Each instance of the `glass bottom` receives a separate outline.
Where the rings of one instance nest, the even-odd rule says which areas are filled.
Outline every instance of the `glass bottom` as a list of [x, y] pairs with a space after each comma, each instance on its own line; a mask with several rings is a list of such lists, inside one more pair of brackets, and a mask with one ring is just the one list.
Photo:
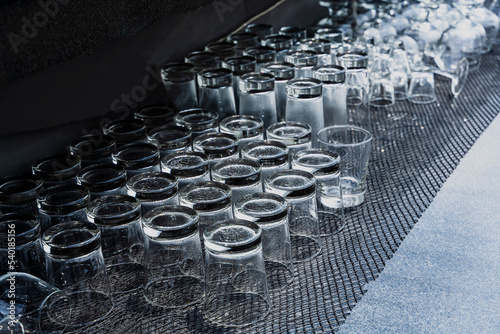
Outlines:
[[389, 107], [395, 104], [395, 100], [388, 98], [380, 98], [378, 99], [374, 99], [370, 101], [370, 105], [373, 107], [383, 108], [384, 107]]
[[147, 302], [155, 306], [167, 308], [175, 308], [187, 306], [199, 302], [203, 299], [204, 291], [204, 284], [202, 279], [192, 276], [176, 276], [172, 277], [162, 277], [148, 282], [144, 288], [144, 296]]
[[412, 94], [410, 95], [409, 95], [407, 99], [412, 103], [419, 104], [428, 104], [432, 103], [436, 101], [436, 96], [434, 95], [413, 94]]
[[269, 300], [260, 294], [250, 293], [238, 293], [223, 294], [212, 296], [208, 296], [205, 304], [204, 315], [210, 322], [227, 327], [240, 327], [250, 325], [258, 322], [264, 319], [269, 313], [271, 309], [271, 304]]

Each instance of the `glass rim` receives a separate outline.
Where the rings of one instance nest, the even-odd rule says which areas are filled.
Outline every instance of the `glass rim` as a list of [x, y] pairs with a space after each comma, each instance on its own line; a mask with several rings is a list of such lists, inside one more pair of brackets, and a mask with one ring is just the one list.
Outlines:
[[[18, 204], [27, 203], [31, 201], [36, 199], [38, 195], [42, 190], [43, 186], [43, 180], [40, 176], [26, 173], [16, 174], [8, 176], [0, 180], [0, 203], [5, 204]], [[25, 182], [26, 185], [33, 185], [28, 189], [20, 191], [12, 191], [5, 187], [14, 182]], [[23, 197], [30, 197], [27, 199]]]
[[[286, 143], [286, 145], [298, 145], [310, 142], [312, 137], [312, 128], [309, 124], [292, 121], [282, 121], [284, 122], [279, 122], [271, 124], [268, 128], [266, 132], [268, 136], [270, 135], [278, 138], [269, 138], [272, 140], [278, 140]], [[304, 134], [300, 136], [292, 137], [288, 136], [288, 137], [276, 135], [274, 131], [281, 128], [285, 128], [290, 126], [295, 126], [293, 127], [301, 128], [305, 130]]]
[[[206, 174], [209, 170], [209, 159], [207, 155], [203, 152], [191, 151], [185, 151], [181, 152], [177, 152], [171, 153], [165, 156], [161, 160], [161, 164], [162, 170], [178, 178], [185, 178], [194, 177]], [[193, 156], [200, 158], [201, 162], [195, 166], [191, 166], [180, 168], [174, 168], [167, 163], [174, 159], [179, 158]]]
[[[160, 155], [158, 146], [151, 143], [131, 142], [133, 143], [128, 143], [122, 146], [113, 153], [112, 156], [113, 162], [124, 167], [125, 169], [129, 169], [146, 168], [159, 163], [160, 159]], [[144, 155], [140, 157], [129, 158], [121, 156], [128, 150], [144, 150]]]
[[[214, 181], [199, 181], [197, 182], [188, 184], [182, 188], [179, 192], [179, 196], [180, 204], [190, 207], [197, 211], [208, 211], [219, 210], [231, 206], [231, 200], [232, 192], [231, 188], [227, 185], [223, 183]], [[216, 188], [222, 191], [223, 195], [217, 198], [213, 199], [195, 202], [187, 199], [187, 193], [198, 190], [203, 188]]]
[[[261, 165], [257, 162], [253, 160], [245, 158], [233, 158], [231, 159], [226, 159], [217, 163], [212, 167], [211, 172], [213, 181], [220, 182], [228, 185], [237, 187], [240, 186], [247, 186], [256, 184], [261, 181], [261, 174], [262, 170]], [[254, 168], [253, 172], [242, 175], [224, 175], [220, 173], [220, 170], [225, 167], [231, 166], [232, 165], [240, 166], [245, 165]]]
[[7, 225], [4, 230], [0, 232], [0, 248], [6, 249], [8, 245], [7, 241], [9, 236], [12, 236], [12, 234], [6, 232], [11, 228], [8, 228], [10, 224], [21, 224], [25, 227], [19, 234], [18, 232], [20, 229], [17, 225], [14, 230], [15, 234], [14, 235], [16, 243], [15, 248], [26, 244], [36, 240], [40, 237], [41, 233], [41, 226], [38, 220], [34, 215], [26, 213], [18, 212], [13, 212], [7, 213], [0, 214], [0, 225]]
[[[84, 168], [78, 173], [77, 178], [77, 182], [81, 185], [85, 186], [90, 192], [99, 192], [111, 190], [116, 189], [126, 184], [127, 176], [125, 168], [121, 166], [111, 163], [100, 163], [98, 164], [93, 164]], [[100, 179], [96, 182], [88, 179], [89, 175], [89, 172], [97, 173], [105, 170], [112, 170], [116, 171], [116, 175], [110, 178], [104, 180]]]
[[[109, 157], [116, 147], [116, 140], [112, 137], [108, 135], [104, 134], [97, 134], [93, 133], [78, 138], [72, 141], [69, 148], [71, 154], [72, 154], [83, 160], [106, 157], [109, 153]], [[88, 143], [88, 151], [81, 148], [77, 145], [84, 145]], [[97, 141], [97, 145], [93, 143]]]
[[[287, 217], [289, 209], [289, 205], [285, 198], [279, 195], [273, 193], [265, 192], [258, 192], [256, 193], [248, 194], [241, 197], [235, 201], [234, 206], [234, 211], [236, 218], [250, 221], [254, 222], [258, 224], [273, 223], [281, 220]], [[244, 212], [243, 209], [244, 205], [253, 201], [257, 201], [262, 200], [269, 202], [271, 201], [276, 203], [279, 205], [273, 214], [266, 213], [258, 214], [249, 214], [248, 212]]]
[[[40, 212], [50, 215], [63, 215], [75, 212], [81, 209], [85, 209], [90, 201], [90, 195], [87, 188], [83, 186], [74, 184], [62, 184], [48, 187], [41, 192], [40, 193], [37, 198], [37, 206]], [[51, 196], [64, 192], [70, 191], [79, 195], [73, 198], [67, 199], [66, 197], [55, 200]]]
[[[101, 245], [101, 232], [99, 228], [96, 224], [89, 222], [75, 221], [66, 222], [60, 223], [51, 227], [44, 232], [41, 239], [44, 253], [49, 256], [65, 258], [73, 258], [88, 254], [96, 250], [99, 250]], [[61, 234], [78, 232], [83, 230], [88, 238], [84, 240], [78, 239], [80, 241], [69, 244], [56, 244], [55, 240], [69, 240], [69, 238], [61, 237]]]
[[[137, 198], [127, 195], [105, 195], [97, 198], [90, 202], [86, 210], [87, 218], [90, 222], [95, 224], [101, 228], [125, 225], [137, 221], [141, 216], [141, 203]], [[100, 213], [99, 210], [108, 205], [120, 205], [120, 213]], [[126, 211], [125, 205], [129, 205], [128, 206]]]
[[[359, 146], [364, 145], [372, 141], [373, 137], [371, 133], [367, 130], [363, 128], [357, 126], [351, 125], [335, 125], [333, 126], [329, 126], [322, 129], [317, 132], [317, 141], [327, 146], [331, 146], [333, 145], [341, 147], [346, 147]], [[355, 131], [364, 134], [365, 138], [362, 141], [354, 143], [329, 143], [320, 137], [320, 133], [324, 133], [329, 130], [335, 130], [336, 132], [348, 130]]]
[[[145, 172], [136, 175], [130, 178], [127, 182], [127, 193], [131, 196], [136, 198], [140, 200], [158, 200], [170, 198], [177, 194], [178, 186], [178, 181], [175, 176], [165, 172]], [[138, 189], [137, 185], [138, 183], [147, 180], [156, 179], [161, 178], [168, 181], [168, 185], [161, 187], [149, 190]], [[157, 186], [158, 182], [151, 182]]]
[[[221, 133], [229, 133], [240, 139], [250, 138], [258, 136], [263, 133], [263, 120], [257, 117], [249, 115], [234, 115], [224, 118], [219, 124], [219, 128]], [[241, 129], [231, 129], [227, 126], [232, 123], [240, 123], [245, 121], [248, 122], [254, 122], [254, 126], [249, 127]]]

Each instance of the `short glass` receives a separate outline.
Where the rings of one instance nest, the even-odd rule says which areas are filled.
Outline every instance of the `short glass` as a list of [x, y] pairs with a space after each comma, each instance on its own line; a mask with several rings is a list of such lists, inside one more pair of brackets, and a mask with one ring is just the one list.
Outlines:
[[289, 155], [290, 157], [297, 152], [301, 150], [308, 149], [312, 148], [312, 129], [310, 125], [303, 123], [289, 121], [272, 124], [267, 130], [267, 139], [280, 142], [287, 146], [289, 150]]
[[156, 145], [149, 143], [130, 143], [119, 147], [113, 155], [113, 162], [118, 165], [124, 167], [129, 178], [135, 175], [145, 172], [155, 172], [160, 171], [160, 153], [158, 148]]
[[211, 166], [223, 160], [231, 158], [238, 158], [238, 139], [231, 134], [225, 133], [209, 133], [198, 136], [193, 143], [193, 150], [199, 152], [203, 152], [208, 156]]
[[172, 124], [168, 124], [163, 126], [150, 130], [148, 134], [148, 140], [158, 146], [160, 152], [160, 156], [163, 157], [169, 154], [177, 152], [186, 151], [191, 151], [192, 139], [192, 133], [190, 129], [186, 127]]
[[286, 81], [293, 79], [295, 75], [294, 66], [293, 64], [284, 62], [271, 62], [261, 66], [261, 72], [266, 73], [272, 74], [275, 78], [275, 91], [276, 97], [277, 119], [279, 121], [285, 121], [286, 95]]
[[126, 188], [127, 174], [125, 168], [111, 163], [102, 163], [100, 164], [95, 164], [82, 169], [78, 175], [77, 180], [78, 184], [86, 187], [89, 191], [92, 200], [102, 195], [120, 194], [126, 194]]
[[254, 222], [261, 228], [263, 253], [266, 269], [269, 290], [279, 290], [284, 288], [290, 284], [294, 279], [288, 218], [289, 205], [283, 197], [269, 193], [257, 192], [255, 193], [246, 195], [240, 198], [235, 202], [233, 207], [235, 218]]
[[341, 159], [341, 181], [342, 201], [344, 208], [354, 207], [363, 203], [365, 199], [366, 187], [366, 180], [371, 146], [372, 136], [370, 132], [364, 129], [354, 126], [347, 125], [343, 126], [333, 126], [323, 129], [318, 132], [318, 147], [337, 153]]
[[35, 161], [32, 165], [32, 173], [42, 178], [45, 187], [58, 184], [76, 184], [76, 177], [81, 167], [81, 163], [78, 158], [69, 154], [61, 154], [55, 155], [46, 156]]
[[227, 159], [216, 164], [212, 167], [211, 174], [212, 181], [215, 181], [223, 183], [229, 186], [232, 191], [232, 201], [234, 202], [242, 196], [256, 192], [262, 191], [261, 174], [261, 167], [259, 163], [249, 159], [238, 158], [236, 159]]
[[289, 222], [292, 256], [294, 262], [302, 262], [310, 260], [318, 255], [322, 249], [322, 241], [320, 236], [316, 197], [316, 181], [313, 175], [307, 172], [299, 170], [283, 170], [273, 172], [264, 179], [264, 186], [265, 192], [272, 193], [284, 197], [290, 205], [289, 218]]
[[144, 296], [147, 302], [155, 306], [169, 308], [184, 307], [202, 301], [204, 297], [204, 265], [198, 225], [198, 214], [191, 208], [180, 206], [160, 206], [146, 213], [143, 217], [142, 227], [144, 232], [144, 263], [145, 271]]
[[408, 90], [408, 94], [407, 98], [410, 102], [418, 104], [427, 104], [432, 103], [436, 101], [435, 87], [434, 74], [431, 69], [423, 67], [425, 68], [419, 68], [413, 69], [411, 76], [410, 83]]
[[140, 201], [142, 214], [156, 207], [166, 205], [176, 205], [179, 203], [178, 196], [178, 183], [176, 177], [164, 172], [145, 172], [131, 177], [127, 182], [128, 195], [134, 197]]
[[249, 159], [259, 163], [262, 169], [262, 179], [264, 180], [266, 176], [275, 171], [289, 168], [289, 151], [287, 146], [280, 142], [272, 140], [262, 140], [249, 143], [243, 147], [242, 146], [241, 154], [243, 158]]
[[42, 190], [43, 186], [43, 180], [38, 176], [30, 174], [16, 174], [3, 178], [0, 182], [0, 208], [2, 213], [18, 212], [31, 214], [37, 216], [38, 212], [36, 201], [37, 197]]
[[264, 140], [263, 127], [263, 121], [259, 118], [251, 116], [231, 116], [220, 121], [219, 127], [219, 131], [222, 133], [228, 133], [234, 135], [238, 140], [238, 150], [240, 151], [243, 146], [247, 143], [258, 140]]
[[269, 314], [271, 307], [261, 241], [261, 230], [257, 224], [242, 220], [228, 220], [217, 222], [207, 227], [203, 234], [205, 242], [205, 289], [206, 293], [204, 314], [209, 321], [218, 325], [229, 327], [241, 327], [261, 321]]
[[170, 174], [176, 177], [178, 182], [178, 189], [181, 189], [188, 184], [200, 181], [210, 181], [210, 172], [208, 158], [204, 153], [198, 152], [176, 152], [178, 153], [173, 153], [166, 156], [161, 160], [162, 171]]
[[81, 160], [81, 167], [83, 168], [93, 164], [102, 163], [112, 163], [112, 154], [116, 148], [116, 141], [110, 136], [106, 135], [100, 134], [92, 134], [83, 136], [73, 141], [69, 148], [71, 154]]

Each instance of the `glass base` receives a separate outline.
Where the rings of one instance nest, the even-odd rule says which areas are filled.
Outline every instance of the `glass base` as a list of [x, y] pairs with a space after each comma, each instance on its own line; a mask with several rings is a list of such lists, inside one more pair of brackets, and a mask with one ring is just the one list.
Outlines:
[[436, 102], [436, 96], [430, 95], [411, 95], [407, 98], [411, 103], [420, 104], [428, 104]]

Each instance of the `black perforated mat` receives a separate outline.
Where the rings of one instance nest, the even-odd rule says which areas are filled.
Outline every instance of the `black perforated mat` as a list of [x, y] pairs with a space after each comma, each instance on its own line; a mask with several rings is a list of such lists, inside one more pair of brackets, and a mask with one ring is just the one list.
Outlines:
[[369, 169], [367, 201], [359, 207], [347, 212], [347, 226], [340, 234], [325, 239], [325, 247], [321, 255], [310, 261], [295, 266], [295, 281], [285, 290], [271, 295], [273, 309], [265, 320], [255, 325], [236, 330], [217, 327], [203, 319], [201, 305], [174, 311], [155, 308], [145, 302], [140, 291], [117, 297], [114, 311], [108, 318], [92, 327], [84, 329], [81, 333], [261, 333], [315, 333], [332, 332], [342, 324], [350, 311], [363, 296], [365, 284], [377, 278], [386, 263], [432, 201], [442, 185], [478, 137], [500, 111], [500, 49], [498, 45], [495, 51], [483, 57], [481, 69], [470, 74], [468, 83], [459, 99], [452, 99], [450, 91], [450, 80], [439, 78], [436, 82], [438, 102], [430, 105], [417, 105], [406, 102], [399, 102], [389, 109], [373, 110], [373, 129], [374, 139]]

